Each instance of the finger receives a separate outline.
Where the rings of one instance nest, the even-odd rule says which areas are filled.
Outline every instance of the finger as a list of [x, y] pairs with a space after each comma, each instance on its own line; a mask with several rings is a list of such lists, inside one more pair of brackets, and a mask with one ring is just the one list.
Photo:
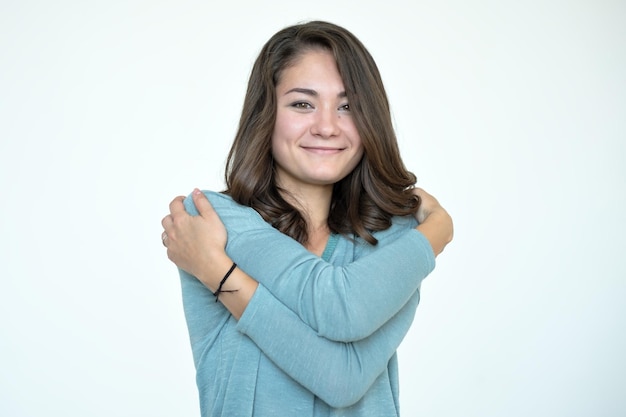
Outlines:
[[161, 236], [163, 246], [167, 247], [168, 234], [164, 231]]
[[416, 187], [412, 189], [413, 193], [413, 194], [419, 196], [417, 197], [422, 197], [428, 195], [428, 194], [424, 189], [417, 187]]
[[168, 214], [162, 219], [161, 224], [163, 228], [167, 231], [169, 227], [173, 224], [173, 220], [172, 216]]
[[206, 217], [211, 216], [215, 214], [215, 211], [209, 201], [205, 194], [196, 188], [192, 193], [192, 197], [195, 205], [201, 217]]
[[428, 201], [435, 204], [439, 204], [436, 198], [431, 194], [425, 191], [424, 189], [420, 188], [415, 188], [413, 191], [414, 195], [416, 195], [423, 201]]
[[173, 199], [170, 203], [169, 208], [171, 215], [180, 214], [178, 213], [185, 212], [185, 210], [183, 202], [185, 198], [184, 196], [177, 196], [177, 197]]

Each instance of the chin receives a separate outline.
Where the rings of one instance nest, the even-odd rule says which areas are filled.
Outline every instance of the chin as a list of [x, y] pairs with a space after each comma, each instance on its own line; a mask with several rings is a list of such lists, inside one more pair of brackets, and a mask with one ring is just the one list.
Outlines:
[[338, 182], [342, 180], [346, 176], [339, 176], [336, 175], [332, 176], [320, 176], [311, 179], [311, 183], [317, 185], [333, 185]]

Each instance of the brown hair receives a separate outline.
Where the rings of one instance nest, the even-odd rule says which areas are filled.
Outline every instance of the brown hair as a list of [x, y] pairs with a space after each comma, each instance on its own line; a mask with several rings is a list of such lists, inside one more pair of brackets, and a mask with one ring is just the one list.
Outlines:
[[263, 47], [252, 68], [238, 130], [227, 159], [225, 175], [227, 193], [238, 203], [254, 208], [268, 222], [282, 232], [305, 244], [307, 240], [307, 224], [300, 212], [283, 198], [276, 184], [271, 144], [277, 109], [275, 90], [283, 70], [294, 64], [307, 51], [321, 48], [332, 52], [343, 81], [351, 111], [364, 148], [362, 160], [350, 174], [335, 184], [327, 225], [333, 233], [356, 234], [370, 243], [377, 243], [371, 232], [390, 228], [392, 216], [414, 214], [420, 203], [410, 190], [416, 182], [416, 177], [406, 169], [401, 158], [392, 122], [388, 100], [378, 69], [372, 57], [360, 41], [346, 29], [328, 22], [313, 21], [285, 28], [274, 34]]

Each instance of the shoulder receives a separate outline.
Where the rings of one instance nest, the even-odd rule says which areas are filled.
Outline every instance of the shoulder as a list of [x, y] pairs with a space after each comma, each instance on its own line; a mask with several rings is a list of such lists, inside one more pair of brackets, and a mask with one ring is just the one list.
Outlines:
[[[261, 227], [270, 227], [254, 209], [250, 207], [242, 205], [236, 202], [229, 196], [225, 194], [213, 191], [203, 190], [203, 192], [222, 221], [229, 232], [239, 232]], [[189, 214], [194, 215], [199, 214], [195, 206], [191, 195], [188, 195], [184, 201], [185, 208]]]
[[[252, 208], [241, 205], [237, 203], [229, 196], [225, 194], [213, 191], [203, 190], [204, 194], [210, 202], [214, 209], [219, 213], [223, 211], [255, 212]], [[184, 205], [187, 212], [192, 215], [199, 215], [190, 193], [184, 200]]]
[[390, 227], [386, 230], [378, 231], [373, 234], [376, 239], [378, 239], [379, 243], [390, 240], [394, 240], [408, 230], [414, 229], [418, 224], [416, 220], [413, 216], [394, 216], [392, 219], [392, 223]]

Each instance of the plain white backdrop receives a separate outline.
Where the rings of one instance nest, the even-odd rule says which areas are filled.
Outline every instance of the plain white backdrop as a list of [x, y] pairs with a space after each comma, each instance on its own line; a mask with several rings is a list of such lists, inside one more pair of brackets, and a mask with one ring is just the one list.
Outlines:
[[626, 4], [620, 1], [508, 0], [382, 2], [378, 1], [255, 2], [161, 1], [0, 1], [0, 258], [0, 416], [198, 416], [197, 394], [176, 269], [167, 259], [160, 241], [161, 221], [173, 196], [189, 193], [195, 187], [221, 190], [224, 161], [236, 128], [250, 67], [263, 43], [278, 29], [303, 20], [325, 19], [347, 27], [367, 45], [383, 73], [405, 162], [419, 178], [418, 184], [436, 195], [455, 217], [456, 239], [439, 258], [436, 271], [426, 280], [414, 325], [400, 348], [401, 408], [405, 417], [626, 416], [626, 263], [622, 252], [626, 249]]

